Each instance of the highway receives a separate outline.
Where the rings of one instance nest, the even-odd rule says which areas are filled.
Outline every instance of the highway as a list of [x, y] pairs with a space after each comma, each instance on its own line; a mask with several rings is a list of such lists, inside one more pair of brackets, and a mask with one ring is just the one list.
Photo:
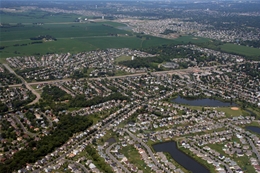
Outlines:
[[[138, 76], [145, 75], [149, 74], [146, 72], [142, 72], [144, 73], [137, 73], [125, 75], [119, 76], [110, 76], [106, 77], [90, 78], [89, 79], [88, 77], [77, 79], [81, 81], [84, 80], [93, 80], [110, 79], [122, 78], [129, 77], [133, 77]], [[190, 68], [186, 69], [179, 69], [175, 70], [163, 71], [152, 72], [150, 73], [154, 75], [159, 74], [172, 74], [182, 72], [192, 72], [196, 70], [200, 70], [197, 68]], [[71, 81], [74, 79], [70, 78], [67, 78], [63, 79], [51, 80], [35, 82], [27, 83], [29, 85], [37, 85], [44, 84], [55, 83], [62, 82]], [[9, 87], [18, 87], [23, 85], [21, 84], [16, 84], [12, 85], [9, 85]], [[10, 69], [10, 70], [14, 71], [12, 69], [8, 66]], [[24, 80], [23, 77], [22, 79]]]

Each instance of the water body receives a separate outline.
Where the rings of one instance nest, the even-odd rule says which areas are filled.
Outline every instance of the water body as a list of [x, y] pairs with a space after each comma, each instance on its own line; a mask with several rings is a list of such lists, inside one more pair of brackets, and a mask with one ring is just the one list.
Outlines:
[[110, 145], [116, 142], [116, 139], [113, 137], [109, 138], [106, 142], [110, 143], [108, 144]]
[[254, 126], [247, 126], [246, 128], [247, 130], [252, 131], [256, 133], [260, 134], [260, 127]]
[[172, 102], [180, 104], [184, 104], [192, 106], [200, 106], [217, 107], [224, 107], [237, 106], [237, 104], [229, 102], [223, 102], [218, 100], [212, 99], [207, 99], [209, 98], [203, 99], [189, 99], [181, 98], [179, 95], [177, 98], [172, 100]]
[[192, 158], [181, 151], [177, 148], [177, 146], [176, 142], [172, 141], [170, 142], [165, 142], [153, 145], [153, 149], [157, 152], [168, 152], [174, 160], [186, 169], [192, 172], [193, 173], [210, 173], [210, 171], [205, 167]]

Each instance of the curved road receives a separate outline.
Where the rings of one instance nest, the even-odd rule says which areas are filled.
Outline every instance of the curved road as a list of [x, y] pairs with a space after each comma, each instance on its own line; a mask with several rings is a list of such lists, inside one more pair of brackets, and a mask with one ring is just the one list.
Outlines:
[[38, 134], [33, 133], [28, 131], [21, 122], [15, 115], [11, 115], [12, 118], [16, 120], [15, 121], [19, 124], [20, 124], [20, 125], [23, 130], [25, 134], [27, 134], [32, 137], [34, 137]]
[[27, 105], [32, 105], [36, 103], [40, 100], [41, 97], [39, 93], [34, 90], [30, 85], [30, 83], [29, 85], [25, 79], [24, 81], [24, 78], [15, 73], [15, 72], [11, 67], [10, 68], [8, 64], [3, 64], [7, 70], [11, 73], [12, 73], [22, 80], [22, 83], [25, 84], [26, 88], [30, 90], [36, 97], [36, 99]]
[[83, 170], [84, 170], [84, 173], [89, 173], [90, 171], [83, 165], [82, 164], [72, 160], [64, 159], [65, 161], [69, 162], [78, 166]]
[[115, 146], [117, 143], [115, 143], [113, 144], [106, 149], [106, 154], [118, 165], [127, 173], [131, 173], [128, 169], [117, 160], [110, 152], [111, 148]]

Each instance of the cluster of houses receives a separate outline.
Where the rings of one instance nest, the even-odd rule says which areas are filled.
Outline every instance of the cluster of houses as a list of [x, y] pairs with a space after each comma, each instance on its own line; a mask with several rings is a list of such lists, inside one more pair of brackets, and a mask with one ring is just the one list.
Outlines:
[[8, 70], [7, 71], [5, 67], [0, 64], [0, 87], [1, 87], [9, 85], [21, 83], [21, 80], [15, 76], [15, 75], [11, 73]]
[[179, 47], [188, 48], [192, 50], [198, 51], [204, 53], [207, 57], [212, 56], [214, 56], [215, 60], [216, 61], [222, 64], [224, 64], [223, 62], [227, 63], [228, 61], [228, 63], [235, 62], [240, 63], [245, 61], [245, 58], [241, 56], [237, 55], [235, 55], [218, 51], [206, 48], [202, 48], [195, 45], [179, 45], [181, 46], [176, 46]]
[[69, 94], [73, 97], [77, 96], [75, 95], [80, 95], [84, 94], [86, 96], [86, 100], [87, 100], [94, 98], [96, 96], [101, 96], [105, 97], [111, 94], [113, 92], [108, 88], [108, 84], [103, 83], [106, 81], [102, 80], [98, 81], [98, 80], [87, 81], [73, 80], [69, 80], [71, 81], [57, 82], [53, 84], [57, 86], [62, 90], [63, 90]]
[[[26, 172], [35, 170], [40, 169], [45, 171], [46, 172], [50, 172], [54, 170], [58, 170], [64, 165], [65, 161], [60, 160], [50, 165], [46, 166], [44, 165], [58, 158], [62, 155], [66, 154], [66, 157], [62, 157], [63, 159], [67, 158], [68, 159], [72, 159], [77, 158], [77, 157], [80, 153], [84, 151], [84, 148], [92, 143], [94, 139], [98, 139], [102, 137], [106, 134], [106, 130], [108, 130], [113, 129], [113, 128], [133, 114], [140, 107], [133, 106], [134, 102], [132, 104], [128, 104], [123, 106], [122, 108], [111, 114], [105, 118], [100, 122], [94, 125], [82, 132], [76, 134], [68, 141], [63, 145], [55, 150], [54, 152], [50, 153], [44, 157], [33, 164], [28, 164], [26, 168], [21, 169], [20, 172]], [[94, 164], [93, 161], [89, 161], [87, 165], [89, 169], [94, 172], [99, 172], [97, 167], [95, 170]], [[114, 165], [116, 169], [117, 168], [116, 164], [111, 163], [111, 165]], [[89, 158], [89, 160], [94, 160], [90, 158]], [[84, 166], [82, 167], [85, 167], [85, 163]]]
[[[12, 113], [4, 114], [6, 115], [1, 116], [1, 121], [10, 123], [10, 127], [11, 133], [15, 135], [13, 136], [11, 141], [11, 136], [1, 136], [0, 144], [2, 153], [0, 157], [0, 161], [2, 162], [12, 157], [17, 151], [21, 150], [26, 146], [28, 145], [28, 140], [29, 138], [33, 138], [35, 140], [40, 140], [40, 136], [44, 136], [49, 135], [50, 129], [53, 125], [54, 122], [58, 124], [59, 120], [50, 110], [43, 111], [38, 108], [31, 108], [29, 109], [22, 109], [21, 111], [17, 111]], [[4, 148], [8, 148], [8, 150], [4, 152]]]
[[[228, 29], [224, 30], [217, 29], [212, 25], [208, 24], [204, 24], [194, 21], [186, 21], [182, 19], [176, 18], [168, 18], [170, 19], [150, 20], [146, 20], [144, 23], [143, 20], [135, 19], [130, 19], [126, 20], [129, 26], [131, 26], [133, 31], [137, 33], [142, 33], [159, 37], [166, 38], [176, 38], [180, 34], [189, 34], [195, 37], [201, 37], [208, 38], [225, 42], [239, 43], [241, 41], [248, 41], [259, 40], [259, 29], [257, 28], [248, 32], [244, 30], [240, 29]], [[165, 33], [168, 29], [169, 33]]]
[[[70, 112], [65, 110], [60, 113], [72, 113], [72, 115], [77, 115], [86, 116], [98, 112], [111, 110], [110, 114], [104, 117], [95, 125], [83, 132], [74, 135], [67, 143], [34, 164], [29, 164], [25, 170], [30, 171], [37, 169], [46, 170], [46, 172], [63, 168], [59, 161], [47, 167], [45, 165], [65, 154], [67, 159], [73, 160], [84, 151], [84, 146], [91, 145], [94, 139], [99, 140], [103, 138], [111, 129], [115, 129], [138, 109], [143, 108], [145, 112], [137, 115], [134, 122], [128, 123], [123, 127], [129, 130], [129, 133], [133, 133], [136, 137], [132, 144], [125, 142], [128, 145], [134, 145], [135, 141], [141, 140], [144, 144], [149, 141], [156, 142], [178, 138], [184, 136], [193, 136], [193, 143], [187, 141], [192, 152], [198, 153], [198, 148], [219, 143], [226, 143], [228, 147], [225, 147], [224, 155], [234, 154], [240, 157], [243, 155], [252, 158], [255, 152], [251, 148], [252, 143], [239, 146], [234, 144], [229, 148], [228, 140], [232, 140], [237, 134], [245, 138], [247, 143], [250, 138], [253, 142], [255, 147], [258, 139], [253, 137], [243, 136], [244, 132], [240, 133], [231, 131], [226, 128], [233, 128], [233, 126], [242, 126], [250, 123], [254, 121], [253, 117], [242, 116], [227, 118], [224, 112], [220, 112], [213, 109], [195, 110], [182, 105], [161, 101], [160, 100], [165, 99], [173, 94], [180, 94], [188, 96], [197, 96], [203, 93], [210, 96], [217, 93], [221, 98], [234, 97], [236, 93], [231, 94], [232, 91], [239, 91], [243, 92], [241, 99], [245, 99], [249, 102], [256, 103], [259, 99], [253, 89], [257, 90], [257, 84], [258, 80], [253, 80], [247, 72], [236, 72], [235, 66], [228, 66], [226, 67], [214, 67], [198, 68], [198, 71], [192, 69], [184, 71], [174, 71], [170, 73], [160, 73], [113, 78], [98, 79], [53, 81], [47, 84], [40, 84], [36, 87], [39, 89], [46, 85], [55, 85], [69, 94], [73, 97], [80, 94], [86, 95], [86, 100], [99, 96], [107, 96], [115, 92], [119, 92], [123, 95], [127, 96], [131, 102], [125, 101], [112, 100], [102, 103]], [[10, 117], [14, 120], [9, 122], [19, 123], [21, 127], [24, 127], [23, 132], [28, 136], [35, 136], [39, 140], [40, 136], [48, 135], [52, 122], [59, 122], [58, 115], [53, 115], [51, 110], [32, 109], [27, 111], [22, 110], [15, 115], [19, 120]], [[104, 149], [99, 151], [100, 157], [103, 157], [114, 170], [137, 170], [135, 164], [124, 159], [123, 168], [118, 157], [112, 153], [112, 157], [105, 152]], [[161, 171], [161, 167], [151, 159], [151, 154], [143, 144], [141, 147], [135, 146], [148, 168], [155, 171]], [[234, 165], [234, 160], [226, 161], [219, 155], [215, 155], [211, 157], [221, 157], [216, 161], [212, 162], [216, 169], [223, 172], [223, 168], [227, 167], [233, 170], [239, 170], [239, 164]], [[94, 167], [95, 163], [86, 165], [84, 161], [84, 166], [91, 170], [101, 171]], [[8, 88], [9, 94], [2, 95], [10, 95], [12, 91], [17, 90], [17, 93], [22, 93], [18, 87]], [[69, 170], [81, 170], [77, 164], [71, 163]], [[249, 85], [238, 83], [237, 79], [249, 79]], [[253, 68], [258, 68], [257, 64], [251, 64]], [[175, 168], [171, 165], [167, 165], [168, 169]], [[21, 139], [25, 143], [25, 136]], [[223, 154], [217, 150], [215, 153]], [[148, 133], [142, 133], [145, 131], [151, 131]], [[122, 133], [123, 137], [128, 133]], [[117, 162], [111, 158], [117, 158]], [[196, 136], [201, 133], [205, 135]], [[130, 134], [129, 137], [134, 139]], [[253, 165], [257, 168], [258, 165]]]
[[[200, 24], [196, 22], [193, 22], [181, 21], [177, 19], [171, 18], [170, 19], [150, 20], [146, 20], [144, 23], [142, 20], [136, 19], [131, 19], [127, 20], [128, 24], [133, 28], [132, 30], [137, 33], [143, 33], [149, 35], [151, 35], [164, 38], [175, 38], [179, 36], [176, 34], [184, 33], [192, 33], [195, 31], [205, 30], [206, 28], [211, 27], [208, 25]], [[172, 32], [168, 34], [163, 34], [166, 30], [170, 30]]]
[[[130, 73], [141, 72], [145, 72], [145, 69], [133, 69], [117, 65], [115, 65], [115, 59], [119, 57], [124, 55], [128, 56], [149, 57], [156, 56], [147, 53], [136, 50], [132, 50], [127, 48], [121, 49], [110, 49], [99, 51], [95, 51], [85, 52], [74, 54], [69, 53], [63, 54], [58, 54], [44, 55], [41, 57], [36, 57], [32, 56], [26, 57], [19, 57], [7, 58], [7, 62], [11, 65], [11, 67], [15, 68], [19, 74], [27, 80], [42, 80], [59, 79], [68, 78], [74, 76], [76, 71], [80, 71], [83, 76], [90, 75], [87, 77], [94, 77], [103, 76], [106, 74], [112, 73], [117, 70], [118, 71], [124, 71]], [[89, 71], [88, 69], [93, 69]]]
[[11, 111], [15, 106], [16, 108], [15, 102], [19, 101], [20, 103], [25, 102], [29, 99], [30, 95], [30, 92], [27, 88], [23, 87], [17, 87], [13, 88], [0, 88], [0, 99], [1, 103], [5, 104]]
[[[206, 111], [194, 111], [188, 115], [175, 115], [165, 114], [161, 117], [149, 114], [139, 114], [136, 119], [136, 122], [128, 124], [124, 126], [137, 135], [142, 141], [147, 142], [150, 140], [155, 142], [169, 140], [176, 137], [186, 136], [187, 141], [180, 143], [183, 147], [188, 149], [195, 154], [214, 166], [218, 172], [222, 173], [229, 169], [239, 173], [243, 172], [240, 165], [237, 162], [222, 154], [224, 153], [230, 156], [236, 155], [238, 157], [247, 156], [250, 160], [254, 160], [252, 153], [254, 152], [258, 153], [260, 148], [258, 146], [258, 151], [251, 150], [252, 148], [259, 145], [259, 138], [251, 133], [243, 130], [237, 126], [249, 124], [256, 118], [249, 116], [241, 116], [229, 118], [226, 118], [224, 112], [220, 112], [213, 110], [208, 110]], [[185, 110], [188, 114], [189, 109], [179, 105], [160, 102], [160, 104], [156, 103], [156, 108], [160, 107], [164, 110], [166, 106], [171, 108]], [[223, 152], [216, 151], [209, 147], [208, 144], [216, 145], [223, 144]], [[179, 126], [177, 122], [179, 119], [187, 120]], [[155, 122], [160, 122], [156, 128], [151, 125]], [[143, 133], [143, 131], [148, 131], [152, 129], [152, 133]], [[192, 135], [193, 133], [198, 134], [203, 132], [206, 134], [200, 135]], [[258, 165], [252, 164], [253, 167], [257, 170]], [[240, 142], [235, 142], [233, 138], [237, 138]], [[199, 129], [200, 124], [205, 128]], [[188, 130], [190, 126], [193, 130]], [[253, 143], [248, 142], [251, 139]]]
[[225, 42], [231, 42], [238, 43], [241, 41], [248, 41], [259, 40], [259, 29], [255, 29], [258, 31], [253, 31], [249, 32], [243, 31], [239, 29], [227, 30], [209, 29], [207, 30], [201, 30], [199, 31], [195, 34], [193, 35], [200, 37], [208, 38]]
[[[182, 87], [182, 95], [188, 97], [197, 97], [200, 95], [205, 95], [208, 97], [216, 96], [229, 101], [241, 100], [245, 100], [250, 103], [259, 106], [260, 100], [260, 95], [259, 80], [250, 74], [246, 71], [244, 72], [239, 70], [244, 68], [243, 64], [234, 66], [221, 67], [213, 68], [204, 68], [204, 70], [195, 70], [191, 72], [187, 73], [179, 73], [181, 72], [172, 73], [179, 76], [179, 79], [177, 79], [173, 82], [177, 82], [176, 86]], [[253, 63], [249, 66], [253, 72], [254, 69], [255, 71], [259, 70], [259, 63]]]

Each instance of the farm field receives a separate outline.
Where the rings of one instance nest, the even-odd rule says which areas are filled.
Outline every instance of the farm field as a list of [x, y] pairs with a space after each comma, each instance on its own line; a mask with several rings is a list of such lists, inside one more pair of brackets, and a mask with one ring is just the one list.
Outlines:
[[[86, 51], [110, 48], [124, 48], [126, 47], [134, 49], [149, 48], [147, 47], [159, 46], [165, 44], [196, 44], [212, 42], [210, 39], [185, 35], [175, 39], [167, 39], [144, 35], [137, 34], [130, 31], [118, 29], [127, 26], [121, 23], [118, 23], [111, 21], [86, 22], [82, 23], [74, 22], [78, 17], [85, 18], [88, 16], [82, 16], [74, 14], [54, 14], [47, 12], [30, 11], [32, 12], [20, 13], [5, 13], [1, 14], [1, 23], [9, 23], [10, 27], [0, 27], [0, 58], [4, 58], [18, 56], [41, 55], [51, 53], [64, 53], [69, 52], [74, 53]], [[239, 54], [246, 56], [260, 56], [260, 49], [253, 48], [231, 44], [228, 43], [220, 46], [220, 49], [227, 52]], [[57, 39], [57, 41], [48, 41], [40, 43], [35, 43], [35, 40], [31, 40], [29, 39], [40, 35], [42, 36], [49, 35]], [[36, 25], [32, 23], [43, 23], [43, 25]]]
[[122, 30], [120, 30], [110, 26], [107, 26], [101, 22], [99, 23], [64, 23], [46, 24], [38, 26], [32, 25], [26, 25], [17, 27], [5, 28], [1, 28], [0, 31], [1, 33], [0, 38], [3, 43], [15, 40], [27, 40], [33, 37], [37, 37], [39, 35], [50, 35], [58, 39], [63, 38], [78, 37], [99, 36], [107, 36], [115, 34], [126, 34], [129, 32]]
[[[194, 38], [191, 36], [184, 36], [174, 40], [165, 39], [151, 36], [142, 35], [137, 37], [136, 34], [129, 31], [123, 30], [118, 28], [127, 26], [123, 24], [110, 21], [89, 22], [81, 23], [73, 22], [79, 17], [83, 18], [87, 17], [73, 14], [55, 14], [44, 12], [31, 11], [24, 13], [5, 13], [1, 14], [1, 23], [7, 23], [11, 26], [0, 28], [1, 35], [0, 36], [0, 58], [19, 56], [41, 55], [51, 53], [64, 53], [69, 52], [74, 53], [86, 51], [110, 48], [124, 48], [126, 47], [135, 49], [144, 48], [166, 44], [176, 44], [192, 42], [201, 42], [208, 41], [208, 39], [200, 38]], [[31, 40], [29, 39], [40, 35], [49, 35], [57, 39], [57, 41], [48, 41], [40, 43], [35, 43], [35, 40]], [[32, 23], [43, 23], [43, 25], [36, 25]]]
[[13, 13], [2, 13], [1, 16], [1, 23], [21, 23], [25, 24], [40, 23], [48, 23], [67, 22], [73, 22], [76, 18], [81, 17], [80, 15], [72, 14], [64, 14], [58, 13], [60, 14], [55, 14], [47, 12], [39, 11], [29, 11], [31, 12]]
[[[128, 37], [124, 36], [120, 37], [110, 36], [92, 36], [88, 37], [68, 38], [60, 38], [56, 41], [45, 42], [37, 44], [31, 44], [32, 41], [28, 40], [19, 41], [2, 43], [1, 45], [6, 47], [0, 51], [1, 57], [2, 58], [17, 56], [41, 55], [51, 53], [64, 53], [69, 52], [74, 53], [86, 51], [102, 49], [111, 48], [136, 48], [134, 49], [141, 48], [145, 48], [151, 45], [158, 46], [162, 44], [169, 44], [174, 42], [173, 40], [169, 40], [153, 37], [148, 40], [143, 40], [139, 38], [135, 37]], [[24, 45], [26, 46], [14, 46], [14, 44]]]

